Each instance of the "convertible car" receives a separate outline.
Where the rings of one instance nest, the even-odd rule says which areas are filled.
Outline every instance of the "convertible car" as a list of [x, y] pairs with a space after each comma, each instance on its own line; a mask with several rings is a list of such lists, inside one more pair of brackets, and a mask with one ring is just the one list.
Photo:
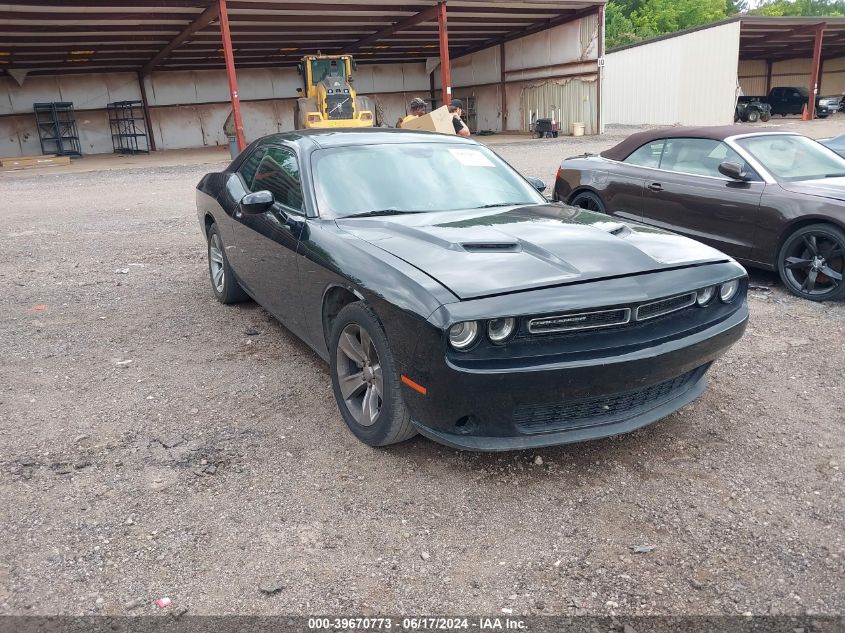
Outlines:
[[801, 297], [815, 301], [833, 300], [845, 296], [845, 159], [815, 141], [797, 134], [782, 132], [744, 133], [742, 128], [732, 127], [655, 129], [633, 135], [599, 155], [585, 155], [564, 160], [558, 172], [553, 198], [587, 209], [681, 233], [719, 249], [748, 266], [778, 271], [787, 289]]
[[587, 210], [548, 202], [541, 194], [544, 183], [523, 178], [486, 147], [457, 136], [397, 130], [313, 131], [268, 136], [254, 142], [224, 171], [204, 176], [196, 193], [200, 225], [207, 240], [211, 287], [220, 303], [234, 303], [252, 297], [328, 361], [334, 394], [344, 422], [361, 441], [374, 446], [399, 442], [419, 433], [451, 447], [476, 450], [509, 450], [585, 440], [631, 431], [668, 415], [703, 393], [707, 368], [741, 337], [748, 319], [745, 270], [727, 256], [703, 244], [656, 229], [621, 222]]

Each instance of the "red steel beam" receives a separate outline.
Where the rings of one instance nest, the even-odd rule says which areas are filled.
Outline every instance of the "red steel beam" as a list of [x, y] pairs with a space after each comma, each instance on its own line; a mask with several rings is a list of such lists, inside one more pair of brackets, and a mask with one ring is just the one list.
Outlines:
[[150, 115], [147, 95], [144, 76], [139, 72], [137, 75], [139, 84], [144, 116], [147, 136], [150, 151], [156, 151], [156, 143]]
[[218, 17], [219, 5], [213, 4], [204, 11], [187, 27], [183, 30], [166, 46], [142, 68], [141, 74], [145, 76], [169, 56], [171, 52], [190, 39], [198, 32], [213, 22]]
[[448, 105], [452, 101], [451, 78], [451, 74], [448, 39], [448, 25], [446, 1], [442, 0], [437, 5], [438, 10], [437, 12], [439, 36], [440, 58], [442, 99], [444, 104]]
[[363, 38], [354, 43], [346, 49], [349, 53], [353, 53], [362, 47], [375, 43], [384, 38], [389, 37], [401, 31], [425, 22], [435, 19], [436, 13], [436, 7], [432, 7], [415, 15], [400, 21], [371, 35]]
[[237, 144], [239, 151], [243, 151], [246, 147], [243, 124], [240, 108], [240, 100], [239, 98], [232, 43], [226, 4], [226, 0], [218, 0], [220, 33], [223, 45], [227, 77], [229, 84], [235, 129]]
[[826, 24], [822, 23], [817, 26], [815, 32], [815, 41], [814, 46], [809, 90], [810, 94], [808, 106], [808, 120], [813, 121], [815, 114], [816, 96], [818, 93], [818, 87], [820, 76], [821, 53], [824, 31]]
[[[603, 67], [597, 64], [596, 99], [596, 134], [601, 134], [602, 126], [602, 93]], [[598, 10], [597, 19], [597, 55], [598, 59], [603, 59], [605, 51], [604, 34], [605, 12], [605, 5], [600, 5]]]
[[503, 43], [499, 45], [500, 51], [500, 88], [499, 86], [501, 101], [501, 130], [504, 134], [507, 128], [507, 106], [506, 83], [506, 57], [505, 44]]

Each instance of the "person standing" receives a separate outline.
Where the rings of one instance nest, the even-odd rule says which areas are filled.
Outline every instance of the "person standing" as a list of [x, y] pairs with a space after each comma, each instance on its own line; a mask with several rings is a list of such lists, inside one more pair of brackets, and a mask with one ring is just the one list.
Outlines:
[[453, 99], [448, 107], [449, 112], [453, 114], [453, 124], [456, 135], [467, 137], [471, 135], [470, 131], [468, 127], [461, 117], [462, 117], [463, 103], [458, 99]]
[[420, 117], [426, 114], [426, 102], [420, 98], [414, 98], [409, 105], [410, 114], [398, 120], [396, 127], [401, 129], [405, 123], [412, 120]]

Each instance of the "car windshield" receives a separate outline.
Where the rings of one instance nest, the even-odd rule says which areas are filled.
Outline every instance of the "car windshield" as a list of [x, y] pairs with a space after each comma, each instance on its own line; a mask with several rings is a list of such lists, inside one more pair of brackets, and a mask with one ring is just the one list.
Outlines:
[[737, 143], [752, 155], [778, 180], [791, 181], [818, 179], [845, 175], [845, 159], [815, 141], [803, 136], [795, 135], [778, 135], [774, 134], [748, 137], [737, 139]]
[[546, 199], [491, 151], [479, 145], [417, 142], [350, 146], [317, 150], [312, 159], [316, 195], [321, 217], [342, 217], [364, 214], [445, 211], [492, 206], [542, 204]]

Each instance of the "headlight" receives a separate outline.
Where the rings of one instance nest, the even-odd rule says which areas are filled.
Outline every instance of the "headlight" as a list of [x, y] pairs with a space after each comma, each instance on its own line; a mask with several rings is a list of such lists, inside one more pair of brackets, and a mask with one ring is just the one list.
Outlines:
[[720, 300], [725, 303], [730, 303], [736, 296], [739, 290], [740, 284], [739, 280], [732, 280], [721, 285], [719, 291]]
[[713, 298], [715, 294], [716, 286], [711, 286], [702, 289], [698, 291], [697, 302], [699, 306], [705, 306], [709, 304]]
[[478, 326], [476, 321], [469, 321], [455, 324], [449, 330], [449, 341], [453, 348], [457, 350], [465, 350], [472, 346], [477, 337], [478, 331]]
[[511, 317], [499, 318], [488, 321], [487, 328], [488, 336], [492, 342], [497, 343], [503, 342], [511, 336], [515, 330], [516, 326], [516, 319]]

